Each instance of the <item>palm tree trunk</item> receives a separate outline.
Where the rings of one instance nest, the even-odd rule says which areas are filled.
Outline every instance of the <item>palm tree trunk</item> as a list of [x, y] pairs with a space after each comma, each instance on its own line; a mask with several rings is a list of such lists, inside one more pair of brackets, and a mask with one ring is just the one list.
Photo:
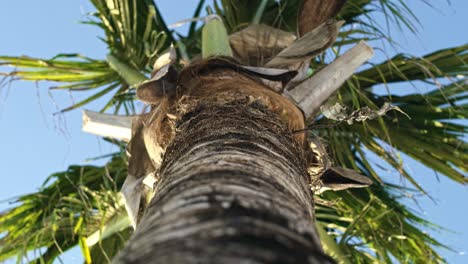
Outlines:
[[323, 251], [314, 224], [313, 201], [302, 150], [282, 120], [274, 113], [257, 101], [249, 103], [248, 99], [229, 103], [205, 103], [186, 114], [177, 125], [175, 138], [167, 149], [160, 172], [160, 180], [156, 188], [156, 192], [132, 238], [116, 259], [114, 263], [334, 263]]

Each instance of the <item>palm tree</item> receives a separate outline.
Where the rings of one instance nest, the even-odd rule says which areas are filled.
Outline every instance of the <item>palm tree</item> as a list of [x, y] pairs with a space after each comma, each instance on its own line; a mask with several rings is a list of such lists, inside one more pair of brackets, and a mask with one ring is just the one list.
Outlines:
[[[351, 122], [353, 114], [339, 112], [339, 107], [324, 107], [322, 112], [312, 112], [308, 121], [307, 137], [312, 142], [325, 142], [329, 158], [321, 151], [313, 153], [316, 161], [332, 160], [334, 165], [357, 170], [374, 181], [372, 187], [323, 193], [315, 196], [315, 221], [325, 252], [340, 262], [390, 262], [395, 259], [401, 262], [445, 262], [435, 248], [446, 247], [422, 231], [420, 226], [431, 226], [429, 222], [416, 215], [398, 201], [398, 197], [407, 192], [425, 192], [404, 168], [395, 152], [387, 149], [388, 145], [455, 181], [464, 184], [467, 180], [461, 171], [465, 171], [468, 157], [463, 139], [466, 127], [450, 120], [466, 118], [465, 98], [467, 45], [437, 51], [419, 58], [401, 54], [381, 63], [368, 65], [345, 82], [327, 105], [332, 106], [337, 102], [354, 110], [354, 117], [365, 112], [361, 109], [377, 110], [387, 102], [397, 106], [412, 119], [392, 111], [365, 122]], [[16, 256], [21, 260], [29, 251], [42, 249], [40, 259], [50, 263], [65, 250], [80, 244], [86, 262], [102, 263], [113, 258], [132, 234], [119, 191], [128, 173], [146, 165], [132, 163], [125, 155], [125, 142], [109, 140], [121, 148], [121, 152], [113, 154], [106, 166], [70, 166], [68, 171], [52, 174], [39, 192], [19, 197], [17, 206], [0, 216], [1, 239], [0, 260]], [[98, 26], [104, 30], [110, 54], [106, 60], [98, 60], [76, 55], [60, 55], [48, 60], [26, 57], [0, 56], [0, 65], [13, 65], [15, 70], [5, 75], [26, 80], [50, 80], [60, 82], [59, 89], [78, 90], [96, 90], [96, 94], [62, 111], [70, 111], [113, 91], [114, 97], [100, 110], [130, 115], [139, 113], [134, 104], [136, 95], [152, 104], [151, 97], [141, 96], [135, 86], [149, 75], [155, 62], [172, 44], [176, 47], [179, 61], [174, 65], [175, 70], [202, 52], [201, 37], [203, 30], [192, 21], [188, 34], [184, 36], [170, 30], [163, 21], [155, 4], [148, 0], [92, 0], [98, 12], [86, 22]], [[182, 192], [171, 191], [174, 180], [187, 185], [177, 187], [204, 194], [199, 181], [177, 181], [183, 169], [197, 174], [197, 167], [188, 161], [206, 153], [183, 152], [204, 142], [219, 153], [240, 151], [245, 162], [249, 157], [249, 147], [236, 148], [241, 142], [232, 142], [230, 148], [217, 148], [218, 137], [236, 133], [245, 135], [245, 146], [254, 137], [274, 150], [287, 150], [280, 159], [286, 163], [275, 167], [281, 171], [292, 167], [295, 175], [304, 175], [305, 163], [299, 143], [301, 133], [290, 135], [291, 124], [287, 127], [261, 103], [240, 100], [227, 105], [197, 105], [187, 97], [185, 117], [179, 117], [178, 133], [174, 140], [157, 141], [161, 146], [169, 145], [160, 172], [160, 181], [146, 214], [139, 224], [137, 234], [159, 230], [148, 225], [148, 217], [155, 216], [171, 195], [186, 195]], [[349, 0], [343, 5], [336, 17], [345, 21], [333, 46], [312, 60], [308, 69], [317, 75], [353, 45], [363, 40], [382, 38], [390, 41], [379, 26], [372, 23], [372, 12], [384, 11], [389, 20], [414, 30], [411, 20], [413, 14], [402, 1], [363, 0]], [[300, 6], [300, 1], [223, 1], [215, 5], [215, 11], [223, 20], [229, 34], [234, 35], [254, 24], [260, 23], [276, 29], [305, 35], [314, 27], [295, 20]], [[283, 189], [284, 193], [271, 189], [270, 174], [291, 176], [290, 174], [265, 171], [250, 173], [247, 165], [237, 169], [263, 185], [247, 185], [265, 194], [275, 191], [278, 199], [273, 204], [290, 206], [295, 215], [303, 215], [294, 222], [266, 205], [261, 196], [257, 197], [259, 205], [268, 216], [283, 217], [296, 228], [285, 230], [292, 233], [289, 244], [305, 251], [292, 256], [303, 259], [311, 254], [311, 245], [315, 242], [310, 194], [304, 186], [311, 180], [303, 176], [293, 189]], [[216, 182], [207, 177], [211, 195], [216, 206], [213, 213], [222, 217], [227, 208], [242, 208], [242, 199], [230, 199], [226, 195], [234, 192], [228, 188], [237, 185]], [[367, 153], [375, 153], [391, 168], [397, 171], [414, 186], [414, 190], [384, 183], [368, 160]], [[421, 80], [439, 87], [425, 94], [394, 95], [391, 88], [393, 83]], [[224, 60], [196, 66], [201, 71], [214, 64], [228, 74], [234, 66], [237, 72], [246, 70], [229, 61]], [[297, 242], [298, 227], [304, 219], [311, 221], [304, 224], [308, 239], [303, 245]], [[259, 66], [269, 54], [247, 61], [231, 42], [242, 63]], [[239, 131], [239, 126], [229, 126], [242, 115], [248, 116], [247, 131]], [[390, 88], [388, 95], [379, 95], [372, 89], [382, 83]], [[173, 222], [159, 218], [171, 224], [198, 224], [189, 217]], [[259, 235], [265, 245], [274, 244], [277, 240]], [[199, 17], [205, 3], [201, 0], [193, 16]], [[257, 150], [253, 154], [266, 161], [268, 153]], [[252, 87], [251, 79], [242, 76], [235, 78]], [[130, 151], [142, 145], [133, 137]], [[199, 136], [199, 140], [183, 138], [183, 133]], [[203, 243], [188, 249], [209, 250]], [[164, 97], [163, 101], [170, 109], [172, 97]], [[203, 125], [187, 127], [207, 120], [216, 120]], [[139, 234], [129, 246], [137, 248]], [[279, 259], [292, 249], [277, 253]], [[236, 228], [250, 227], [237, 223]], [[225, 134], [216, 132], [229, 128]], [[217, 231], [210, 228], [207, 233]], [[284, 195], [293, 192], [297, 195]]]

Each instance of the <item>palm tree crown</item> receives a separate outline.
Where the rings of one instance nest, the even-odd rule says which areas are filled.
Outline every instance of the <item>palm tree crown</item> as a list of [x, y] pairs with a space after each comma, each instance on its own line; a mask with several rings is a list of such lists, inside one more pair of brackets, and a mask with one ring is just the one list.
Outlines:
[[[389, 102], [411, 118], [393, 110], [371, 120], [350, 123], [334, 120], [323, 110], [316, 113], [309, 120], [307, 136], [325, 143], [329, 159], [336, 165], [360, 171], [375, 182], [371, 187], [323, 193], [317, 196], [316, 214], [319, 230], [325, 250], [338, 261], [347, 263], [402, 262], [419, 263], [446, 262], [437, 250], [446, 246], [422, 231], [422, 227], [438, 228], [429, 221], [416, 214], [401, 202], [400, 196], [427, 192], [404, 166], [398, 153], [403, 153], [424, 165], [460, 184], [467, 184], [468, 147], [464, 139], [467, 126], [455, 121], [467, 118], [466, 103], [468, 44], [436, 51], [421, 57], [399, 54], [384, 61], [368, 63], [352, 76], [327, 103], [326, 106], [346, 106], [348, 115], [354, 111], [367, 107], [376, 111]], [[7, 65], [14, 67], [11, 72], [0, 73], [8, 78], [33, 81], [47, 80], [57, 82], [55, 89], [89, 92], [89, 97], [62, 110], [64, 112], [79, 108], [105, 95], [113, 94], [99, 111], [116, 114], [135, 115], [142, 111], [135, 106], [137, 84], [149, 78], [154, 64], [173, 45], [177, 52], [177, 67], [181, 68], [202, 52], [202, 30], [198, 19], [190, 20], [188, 33], [183, 35], [166, 24], [153, 0], [90, 0], [97, 10], [83, 22], [101, 28], [109, 53], [105, 59], [97, 59], [75, 54], [61, 54], [49, 59], [28, 57], [0, 56], [0, 66]], [[118, 147], [120, 151], [112, 154], [105, 166], [71, 166], [65, 171], [51, 174], [38, 192], [19, 197], [14, 207], [0, 215], [0, 260], [16, 257], [21, 260], [31, 251], [42, 250], [39, 258], [48, 264], [68, 249], [79, 244], [86, 262], [104, 263], [117, 254], [132, 233], [119, 191], [127, 175], [127, 158], [125, 154], [125, 142], [107, 139]], [[347, 0], [342, 2], [336, 19], [344, 21], [333, 45], [312, 59], [307, 73], [312, 76], [359, 42], [365, 40], [377, 48], [384, 43], [393, 43], [383, 28], [373, 20], [377, 12], [382, 12], [389, 23], [395, 24], [402, 29], [416, 32], [417, 17], [402, 0]], [[222, 18], [227, 31], [231, 35], [254, 24], [266, 25], [295, 36], [307, 30], [300, 20], [303, 1], [243, 0], [214, 0], [213, 11]], [[395, 171], [411, 184], [411, 188], [386, 183], [369, 159], [370, 154], [378, 156], [382, 161], [379, 165]], [[391, 88], [397, 83], [419, 81], [432, 85], [434, 89], [425, 93], [400, 93]], [[192, 18], [204, 17], [206, 2], [200, 0]], [[387, 93], [377, 92], [376, 87], [387, 87]]]

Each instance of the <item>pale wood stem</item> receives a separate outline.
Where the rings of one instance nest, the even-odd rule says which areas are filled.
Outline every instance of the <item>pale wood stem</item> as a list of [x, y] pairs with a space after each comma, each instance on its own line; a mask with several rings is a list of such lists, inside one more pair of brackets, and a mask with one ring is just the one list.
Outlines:
[[346, 52], [329, 65], [315, 74], [311, 77], [307, 79], [290, 91], [284, 91], [284, 93], [293, 99], [305, 113], [306, 118], [310, 117], [319, 110], [320, 106], [335, 92], [340, 88], [345, 81], [362, 65], [372, 57], [374, 53], [372, 48], [362, 41], [351, 49]]

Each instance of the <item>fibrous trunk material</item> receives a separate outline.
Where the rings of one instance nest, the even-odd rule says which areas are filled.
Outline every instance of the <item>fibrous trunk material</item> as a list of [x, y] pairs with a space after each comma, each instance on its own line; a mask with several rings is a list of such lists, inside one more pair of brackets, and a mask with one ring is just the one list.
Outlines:
[[313, 204], [302, 150], [283, 121], [259, 102], [251, 102], [247, 99], [223, 104], [202, 104], [186, 114], [178, 123], [174, 140], [167, 149], [160, 172], [160, 180], [156, 188], [156, 193], [145, 213], [133, 237], [114, 263], [333, 263], [323, 252], [313, 224]]

